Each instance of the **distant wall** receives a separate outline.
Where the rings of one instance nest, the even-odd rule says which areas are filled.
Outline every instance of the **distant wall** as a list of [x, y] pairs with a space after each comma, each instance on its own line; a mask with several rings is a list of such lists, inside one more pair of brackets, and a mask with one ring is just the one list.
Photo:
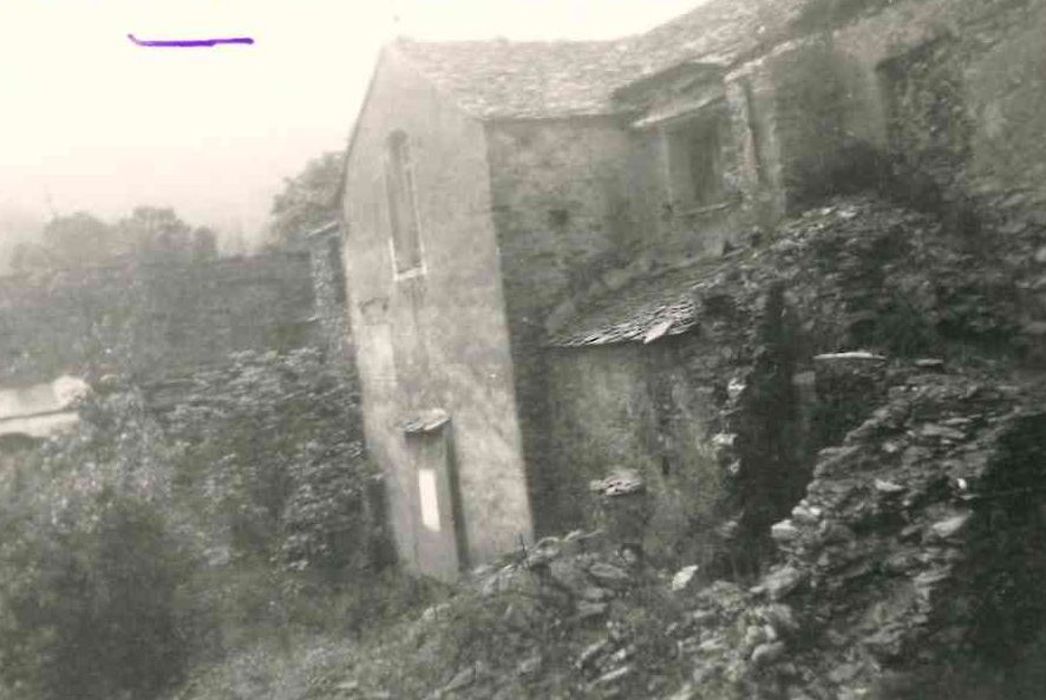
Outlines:
[[310, 343], [312, 295], [308, 258], [301, 255], [272, 255], [172, 265], [122, 265], [64, 270], [0, 278], [0, 384], [21, 385], [49, 380], [64, 373], [88, 378], [115, 371], [145, 377], [223, 362], [230, 352], [252, 349], [289, 349]]

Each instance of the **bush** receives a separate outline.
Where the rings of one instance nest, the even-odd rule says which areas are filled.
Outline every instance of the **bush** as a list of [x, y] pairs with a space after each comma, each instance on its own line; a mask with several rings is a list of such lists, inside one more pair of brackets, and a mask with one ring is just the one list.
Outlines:
[[165, 470], [151, 432], [133, 395], [93, 401], [83, 412], [98, 422], [86, 424], [80, 432], [24, 455], [21, 478], [5, 484], [0, 515], [4, 537], [0, 544], [0, 694], [4, 697], [72, 698], [150, 698], [178, 679], [186, 663], [189, 646], [177, 606], [178, 589], [190, 575], [192, 562], [164, 514]]
[[318, 571], [332, 577], [371, 561], [378, 519], [370, 507], [371, 486], [376, 473], [363, 454], [358, 391], [353, 377], [345, 369], [328, 367], [315, 350], [299, 350], [284, 355], [251, 353], [238, 354], [230, 366], [194, 376], [196, 388], [165, 422], [169, 434], [180, 443], [179, 478], [183, 493], [206, 514], [208, 532], [221, 533], [235, 559], [277, 560], [291, 571]]

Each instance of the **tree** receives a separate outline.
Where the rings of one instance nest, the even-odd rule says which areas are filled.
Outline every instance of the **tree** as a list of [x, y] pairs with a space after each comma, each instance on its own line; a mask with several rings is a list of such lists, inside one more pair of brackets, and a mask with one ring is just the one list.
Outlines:
[[174, 262], [205, 261], [217, 257], [217, 234], [208, 227], [192, 228], [169, 207], [139, 206], [113, 226], [89, 213], [82, 211], [56, 216], [43, 228], [38, 242], [21, 242], [12, 250], [11, 267], [17, 272], [100, 264], [128, 254], [143, 260]]
[[79, 211], [69, 215], [57, 216], [47, 223], [41, 234], [42, 248], [47, 251], [52, 264], [59, 266], [78, 266], [86, 264], [103, 262], [121, 251], [118, 235], [114, 228], [88, 212]]
[[190, 226], [178, 217], [173, 209], [150, 206], [139, 206], [134, 209], [129, 217], [122, 219], [117, 225], [121, 241], [139, 257], [148, 260], [185, 260], [192, 254], [193, 245]]
[[293, 178], [285, 178], [283, 190], [274, 197], [271, 212], [272, 217], [269, 230], [270, 244], [283, 247], [301, 247], [304, 243], [303, 237], [310, 231], [339, 218], [337, 202], [341, 182], [344, 154], [340, 152], [328, 152], [310, 160], [302, 171]]
[[40, 244], [23, 241], [16, 244], [11, 254], [10, 264], [12, 270], [16, 273], [26, 273], [49, 268], [53, 266], [53, 258], [51, 252]]
[[199, 262], [211, 260], [217, 257], [217, 235], [215, 231], [208, 227], [199, 227], [194, 230], [192, 238], [192, 257], [194, 261]]
[[21, 453], [19, 462], [0, 479], [0, 620], [0, 698], [20, 698], [101, 700], [155, 697], [177, 680], [188, 662], [191, 615], [181, 606], [180, 591], [188, 584], [198, 562], [192, 547], [195, 539], [171, 504], [171, 467], [162, 434], [149, 417], [140, 396], [133, 391], [91, 396], [79, 406], [84, 421], [78, 430]]

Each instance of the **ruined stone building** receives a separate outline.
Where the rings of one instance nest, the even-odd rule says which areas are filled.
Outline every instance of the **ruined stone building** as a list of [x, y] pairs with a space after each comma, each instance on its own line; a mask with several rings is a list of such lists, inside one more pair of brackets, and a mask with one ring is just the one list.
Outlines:
[[715, 0], [648, 32], [613, 41], [424, 43], [401, 38], [383, 49], [349, 144], [343, 196], [349, 310], [364, 397], [369, 449], [388, 474], [390, 502], [401, 557], [414, 569], [449, 577], [539, 534], [576, 526], [588, 519], [587, 484], [621, 466], [640, 470], [660, 500], [666, 529], [713, 523], [724, 470], [717, 460], [713, 405], [732, 392], [726, 377], [703, 383], [687, 373], [696, 356], [711, 361], [723, 348], [698, 331], [718, 314], [713, 294], [699, 307], [688, 293], [713, 259], [755, 243], [783, 219], [846, 189], [876, 187], [961, 215], [966, 201], [1030, 209], [1046, 197], [1042, 134], [1046, 98], [1040, 39], [1046, 29], [1044, 3], [1037, 0]]

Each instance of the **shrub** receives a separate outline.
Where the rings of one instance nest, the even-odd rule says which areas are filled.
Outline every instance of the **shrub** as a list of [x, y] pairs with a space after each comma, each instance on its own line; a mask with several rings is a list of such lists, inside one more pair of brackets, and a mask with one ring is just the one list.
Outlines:
[[9, 481], [1, 497], [0, 524], [5, 534], [0, 544], [0, 693], [5, 697], [71, 698], [149, 698], [179, 678], [189, 651], [176, 602], [178, 589], [190, 574], [192, 563], [163, 509], [166, 478], [162, 454], [134, 395], [93, 400], [83, 411], [91, 419], [77, 434], [51, 443], [37, 451], [24, 453], [21, 479]]
[[195, 390], [165, 421], [169, 435], [180, 443], [179, 481], [185, 494], [197, 504], [208, 520], [207, 531], [223, 534], [232, 555], [238, 559], [276, 560], [293, 571], [317, 571], [333, 576], [370, 561], [378, 519], [369, 506], [375, 471], [365, 458], [362, 446], [359, 398], [354, 377], [345, 369], [328, 366], [316, 350], [300, 350], [285, 354], [240, 353], [229, 366], [194, 376]]

